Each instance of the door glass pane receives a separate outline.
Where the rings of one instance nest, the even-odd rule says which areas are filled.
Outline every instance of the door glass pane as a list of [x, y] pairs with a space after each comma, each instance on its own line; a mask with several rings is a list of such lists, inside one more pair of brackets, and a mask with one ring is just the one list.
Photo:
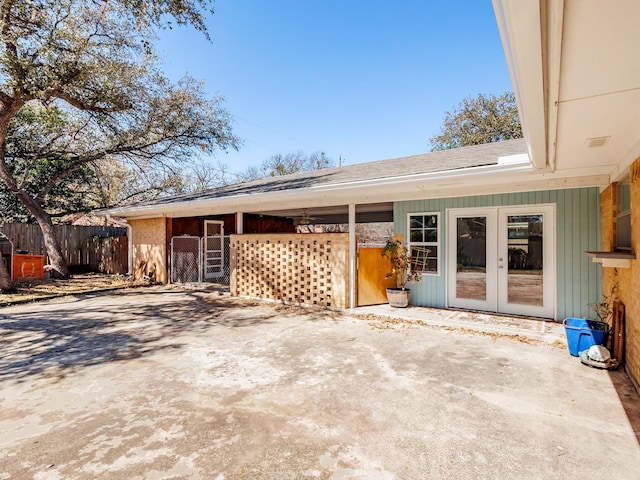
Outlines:
[[487, 221], [486, 217], [458, 217], [457, 222], [457, 238], [456, 298], [487, 300], [486, 253]]
[[543, 214], [534, 215], [511, 215], [507, 216], [508, 236], [508, 279], [507, 283], [508, 293], [508, 302], [511, 303], [543, 306]]
[[206, 236], [210, 236], [219, 235], [221, 234], [222, 226], [222, 224], [216, 223], [208, 223], [207, 221], [206, 226]]

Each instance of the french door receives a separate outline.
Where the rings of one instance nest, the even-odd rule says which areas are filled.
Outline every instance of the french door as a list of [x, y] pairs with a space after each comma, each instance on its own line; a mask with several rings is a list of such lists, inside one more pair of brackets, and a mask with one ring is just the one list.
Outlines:
[[555, 256], [554, 205], [534, 205], [530, 206], [453, 209], [447, 211], [447, 287], [448, 305], [452, 307], [503, 313], [553, 318], [555, 310]]
[[224, 277], [224, 222], [220, 221], [204, 220], [204, 231], [205, 235], [203, 239], [203, 258], [204, 280]]

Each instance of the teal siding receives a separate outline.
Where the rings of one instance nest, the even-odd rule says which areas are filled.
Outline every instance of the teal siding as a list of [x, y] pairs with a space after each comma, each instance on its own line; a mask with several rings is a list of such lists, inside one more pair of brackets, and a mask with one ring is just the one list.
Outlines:
[[600, 249], [600, 220], [599, 191], [596, 187], [575, 189], [528, 192], [453, 198], [432, 199], [398, 202], [394, 203], [394, 217], [395, 231], [407, 235], [407, 214], [418, 212], [440, 212], [440, 274], [436, 276], [425, 275], [422, 281], [412, 286], [412, 304], [442, 308], [446, 306], [446, 221], [446, 210], [453, 208], [494, 207], [542, 204], [556, 204], [556, 302], [557, 320], [569, 317], [588, 317], [592, 314], [588, 303], [598, 300], [601, 289], [601, 269], [599, 264], [594, 263], [585, 255], [583, 251]]

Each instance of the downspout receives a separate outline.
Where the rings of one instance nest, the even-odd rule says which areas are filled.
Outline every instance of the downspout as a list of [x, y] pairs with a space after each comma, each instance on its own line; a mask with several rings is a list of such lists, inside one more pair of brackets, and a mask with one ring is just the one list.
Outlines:
[[107, 220], [117, 225], [127, 228], [128, 248], [128, 270], [127, 275], [132, 277], [133, 273], [133, 245], [132, 230], [132, 226], [128, 223], [113, 219], [110, 214], [106, 214]]

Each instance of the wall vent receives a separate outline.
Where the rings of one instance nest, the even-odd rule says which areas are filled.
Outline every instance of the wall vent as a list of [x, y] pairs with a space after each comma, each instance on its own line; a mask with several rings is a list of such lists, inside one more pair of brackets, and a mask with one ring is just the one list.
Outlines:
[[603, 146], [607, 143], [610, 138], [610, 136], [601, 136], [603, 137], [598, 137], [588, 138], [587, 141], [587, 147], [590, 148], [602, 147]]

